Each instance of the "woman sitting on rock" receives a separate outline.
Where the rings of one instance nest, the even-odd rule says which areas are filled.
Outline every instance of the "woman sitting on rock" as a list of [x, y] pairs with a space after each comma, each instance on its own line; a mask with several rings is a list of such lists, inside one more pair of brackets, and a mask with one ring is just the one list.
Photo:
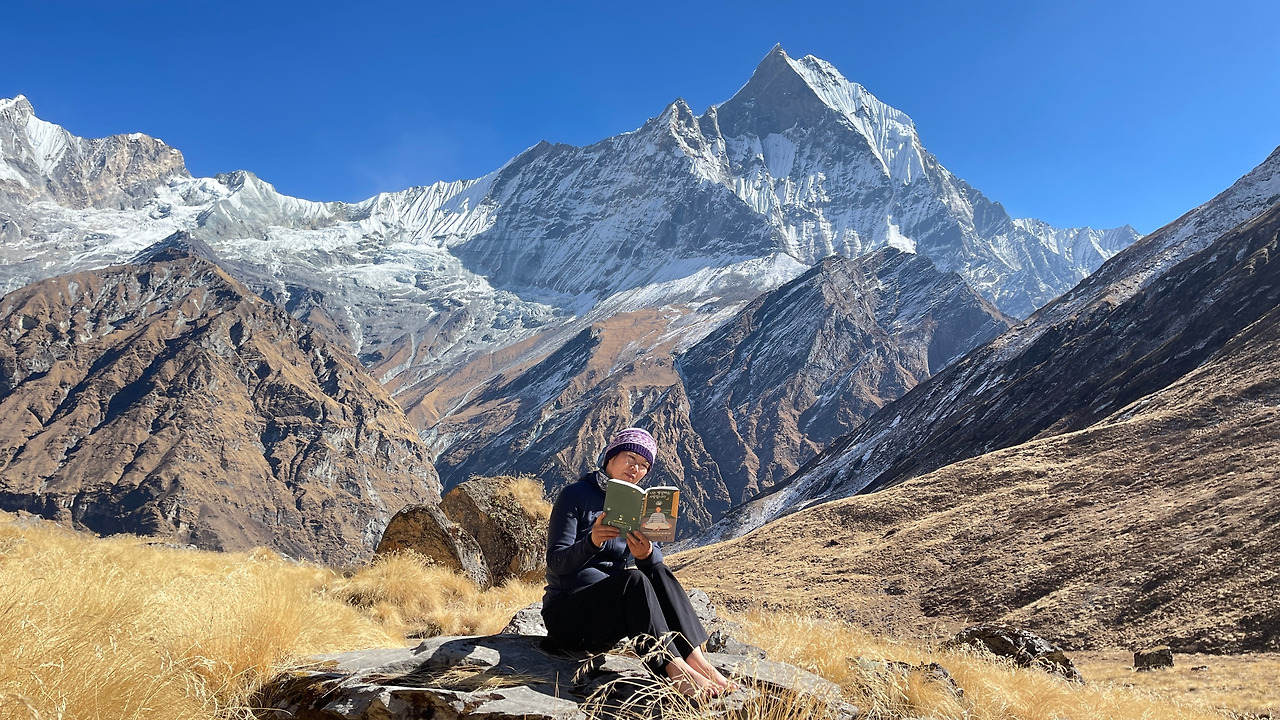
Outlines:
[[549, 526], [545, 592], [542, 613], [550, 637], [568, 647], [597, 651], [607, 649], [623, 638], [634, 638], [650, 667], [672, 679], [680, 693], [717, 695], [734, 686], [704, 658], [699, 646], [709, 638], [679, 582], [662, 561], [661, 549], [636, 530], [622, 537], [619, 528], [603, 524], [605, 491], [608, 478], [638, 484], [654, 463], [657, 443], [644, 429], [629, 428], [616, 434], [605, 451], [602, 468], [588, 473], [559, 493], [552, 509]]

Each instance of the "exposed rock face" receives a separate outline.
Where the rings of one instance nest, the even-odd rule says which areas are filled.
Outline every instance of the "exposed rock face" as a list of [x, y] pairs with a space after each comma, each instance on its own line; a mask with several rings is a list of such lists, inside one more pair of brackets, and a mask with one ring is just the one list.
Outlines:
[[984, 649], [1000, 657], [1011, 659], [1021, 667], [1034, 667], [1054, 673], [1076, 682], [1083, 682], [1083, 678], [1060, 647], [1030, 632], [1003, 623], [991, 623], [966, 628], [945, 644], [944, 648], [967, 645]]
[[735, 502], [747, 500], [790, 475], [831, 440], [848, 432], [882, 407], [955, 360], [1009, 328], [1014, 322], [968, 287], [958, 275], [939, 273], [927, 259], [889, 247], [854, 261], [831, 255], [798, 279], [753, 301], [738, 315], [678, 358], [677, 365], [690, 398], [691, 422], [726, 479]]
[[[648, 482], [674, 484], [682, 489], [681, 538], [706, 526], [733, 503], [747, 499], [793, 471], [833, 437], [843, 433], [938, 369], [1007, 328], [1013, 322], [971, 290], [957, 275], [941, 273], [925, 258], [887, 247], [856, 262], [832, 255], [796, 281], [757, 298], [717, 330], [699, 341], [687, 340], [700, 312], [672, 308], [621, 313], [592, 324], [537, 361], [470, 392], [469, 399], [436, 427], [433, 443], [449, 448], [436, 459], [446, 485], [483, 472], [525, 473], [541, 477], [553, 491], [592, 467], [614, 431], [631, 424], [646, 427], [658, 441], [660, 455]], [[693, 346], [679, 353], [680, 342]]]
[[481, 588], [490, 588], [492, 579], [481, 547], [468, 531], [450, 518], [435, 504], [409, 505], [397, 512], [388, 523], [376, 548], [377, 554], [411, 551], [430, 559], [438, 565], [461, 573]]
[[58, 277], [25, 287], [0, 301], [0, 505], [9, 510], [22, 509], [103, 534], [123, 532], [167, 536], [205, 548], [232, 550], [265, 545], [297, 557], [342, 564], [367, 558], [393, 510], [407, 502], [438, 501], [439, 481], [422, 445], [396, 404], [351, 356], [247, 290], [217, 266], [184, 250], [177, 241], [151, 255], [153, 262]]
[[71, 208], [140, 209], [155, 194], [155, 188], [171, 178], [189, 178], [181, 152], [157, 139], [138, 133], [95, 139], [78, 138], [59, 126], [36, 118], [26, 97], [19, 96], [12, 100], [0, 100], [0, 127], [13, 128], [12, 132], [0, 133], [0, 200], [0, 210], [20, 216], [22, 206], [38, 201], [47, 201]]
[[698, 541], [707, 542], [744, 533], [795, 506], [885, 487], [963, 459], [1037, 438], [1081, 429], [1108, 418], [1128, 405], [1176, 383], [1214, 356], [1236, 335], [1274, 309], [1277, 293], [1273, 253], [1280, 195], [1280, 155], [1280, 150], [1221, 195], [1123, 252], [1078, 287], [1009, 332], [934, 377], [835, 442], [773, 494], [738, 509]]

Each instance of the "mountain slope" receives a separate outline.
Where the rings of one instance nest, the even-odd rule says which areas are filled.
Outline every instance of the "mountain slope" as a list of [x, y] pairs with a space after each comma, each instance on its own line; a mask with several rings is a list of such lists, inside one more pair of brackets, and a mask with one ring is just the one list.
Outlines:
[[951, 463], [1042, 436], [1080, 428], [1173, 382], [1208, 359], [1242, 326], [1269, 312], [1274, 301], [1273, 271], [1266, 261], [1280, 189], [1280, 150], [1222, 194], [1126, 250], [1075, 289], [1007, 333], [919, 387], [831, 446], [775, 493], [736, 510], [700, 541], [735, 536], [799, 506], [890, 485]]
[[178, 237], [135, 264], [58, 277], [27, 286], [0, 301], [0, 504], [7, 510], [23, 509], [101, 533], [128, 532], [169, 537], [208, 548], [237, 550], [264, 544], [294, 556], [345, 564], [369, 555], [389, 517], [406, 503], [439, 500], [440, 484], [421, 443], [397, 406], [352, 357], [322, 340], [318, 334], [252, 294]]
[[800, 278], [755, 300], [734, 318], [678, 357], [677, 365], [691, 404], [690, 420], [725, 477], [735, 501], [740, 502], [781, 481], [833, 439], [847, 433], [888, 402], [1014, 324], [955, 275], [939, 273], [926, 258], [887, 247], [853, 262], [833, 254]]
[[1062, 643], [1070, 649], [1171, 645], [1176, 652], [1240, 653], [1280, 651], [1280, 538], [1274, 530], [1280, 520], [1280, 309], [1274, 309], [1235, 333], [1208, 361], [1171, 384], [1086, 429], [1047, 437], [950, 465], [881, 491], [818, 505], [781, 518], [741, 538], [667, 557], [684, 578], [732, 606], [750, 607], [767, 595], [771, 606], [829, 614], [905, 638], [938, 637], [977, 622], [1006, 621]]
[[681, 99], [638, 130], [583, 148], [540, 144], [499, 170], [485, 202], [495, 224], [454, 246], [454, 253], [470, 268], [516, 293], [533, 289], [596, 299], [709, 267], [723, 267], [748, 258], [783, 253], [808, 266], [835, 252], [851, 258], [888, 245], [920, 252], [945, 271], [954, 271], [1007, 312], [1021, 317], [1069, 288], [1136, 236], [1132, 229], [1059, 231], [1037, 221], [1016, 222], [999, 207], [945, 170], [922, 146], [910, 117], [885, 105], [818, 58], [793, 59], [776, 46], [734, 98], [698, 117]]
[[171, 177], [188, 176], [181, 153], [159, 140], [137, 133], [100, 139], [77, 138], [63, 128], [35, 117], [29, 101], [23, 95], [10, 100], [0, 99], [0, 126], [13, 129], [0, 135], [0, 210], [13, 211], [28, 203], [45, 201], [71, 208], [99, 208], [136, 209], [144, 206], [154, 194], [155, 188]]
[[535, 361], [510, 367], [494, 381], [469, 387], [453, 409], [427, 434], [434, 447], [443, 448], [436, 464], [447, 486], [483, 472], [532, 473], [554, 488], [573, 479], [596, 462], [596, 456], [616, 429], [633, 423], [648, 428], [659, 442], [659, 460], [649, 478], [682, 488], [682, 536], [708, 526], [731, 504], [753, 496], [815, 454], [824, 442], [853, 426], [936, 370], [1008, 327], [1011, 321], [952, 274], [941, 273], [925, 258], [889, 248], [855, 261], [832, 255], [796, 280], [759, 297], [703, 339], [706, 312], [718, 312], [715, 302], [699, 308], [677, 306], [610, 313], [557, 346], [543, 348]]

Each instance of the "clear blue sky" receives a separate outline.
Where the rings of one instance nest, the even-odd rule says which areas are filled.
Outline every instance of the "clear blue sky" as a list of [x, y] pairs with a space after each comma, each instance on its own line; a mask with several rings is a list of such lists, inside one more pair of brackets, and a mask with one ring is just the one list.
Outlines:
[[39, 116], [88, 138], [139, 130], [179, 147], [196, 176], [247, 168], [289, 194], [316, 200], [359, 200], [385, 190], [483, 175], [541, 139], [583, 145], [636, 128], [680, 96], [699, 112], [732, 96], [776, 42], [793, 56], [816, 55], [914, 119], [924, 144], [947, 167], [1017, 215], [1038, 217], [1059, 226], [1131, 224], [1147, 233], [1222, 190], [1280, 145], [1280, 4], [1271, 0], [1200, 2], [1025, 2], [665, 2], [631, 3], [386, 2], [152, 1], [81, 2], [9, 0], [0, 12], [5, 60], [0, 65], [0, 97], [28, 95]]

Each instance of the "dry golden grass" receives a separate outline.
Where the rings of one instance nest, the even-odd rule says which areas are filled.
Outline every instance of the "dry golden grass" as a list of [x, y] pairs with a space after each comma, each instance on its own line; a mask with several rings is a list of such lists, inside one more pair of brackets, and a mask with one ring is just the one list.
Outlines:
[[[770, 658], [805, 668], [841, 685], [847, 700], [863, 709], [869, 719], [927, 717], [942, 720], [1040, 720], [1106, 718], [1113, 720], [1150, 720], [1156, 718], [1220, 720], [1228, 714], [1205, 703], [1183, 701], [1170, 695], [1104, 681], [1079, 685], [1041, 671], [1016, 668], [984, 654], [917, 647], [877, 638], [849, 625], [798, 616], [753, 612], [742, 619], [753, 643], [767, 650]], [[914, 666], [936, 662], [947, 670], [963, 694], [956, 694], [949, 685], [930, 678], [925, 672], [894, 669], [893, 661]]]
[[[269, 551], [227, 554], [159, 548], [131, 535], [98, 540], [45, 522], [17, 521], [13, 515], [0, 512], [0, 717], [43, 720], [118, 719], [174, 720], [249, 717], [248, 700], [263, 681], [314, 653], [403, 644], [402, 626], [435, 619], [444, 632], [495, 632], [541, 588], [513, 585], [484, 593], [453, 575], [409, 557], [395, 557], [347, 577], [324, 567], [290, 561]], [[350, 603], [355, 598], [377, 597], [377, 603]]]
[[400, 634], [426, 631], [430, 634], [462, 635], [494, 633], [502, 629], [518, 609], [541, 599], [543, 586], [517, 582], [509, 582], [481, 593], [473, 582], [461, 575], [434, 565], [429, 559], [411, 552], [383, 555], [353, 576], [331, 583], [328, 588], [332, 596], [362, 609], [383, 627]]
[[1262, 716], [1280, 716], [1280, 659], [1280, 654], [1270, 653], [1228, 656], [1200, 654], [1175, 654], [1174, 668], [1140, 672], [1132, 669], [1133, 655], [1127, 650], [1072, 653], [1073, 660], [1087, 681], [1107, 683], [1197, 699], [1200, 703], [1227, 708], [1238, 713]]
[[[253, 717], [248, 700], [265, 680], [317, 653], [402, 644], [404, 631], [431, 627], [446, 634], [486, 634], [498, 631], [517, 609], [538, 598], [541, 587], [515, 583], [481, 593], [471, 583], [412, 554], [392, 555], [347, 576], [328, 568], [290, 561], [268, 551], [225, 554], [164, 548], [130, 536], [98, 539], [0, 512], [0, 717], [42, 720], [146, 719], [215, 720]], [[810, 670], [840, 685], [847, 701], [863, 708], [868, 718], [964, 718], [968, 720], [1224, 718], [1211, 704], [1241, 709], [1229, 696], [1264, 689], [1273, 682], [1277, 658], [1253, 659], [1248, 672], [1233, 680], [1224, 658], [1208, 661], [1218, 694], [1203, 693], [1203, 703], [1178, 702], [1171, 695], [1186, 696], [1183, 675], [1121, 672], [1099, 676], [1083, 665], [1092, 682], [1082, 686], [964, 652], [945, 652], [879, 639], [851, 626], [793, 615], [756, 613], [742, 617], [752, 642], [768, 650], [771, 658]], [[809, 699], [774, 695], [747, 705], [737, 717], [748, 720], [821, 717], [823, 708]], [[890, 660], [915, 666], [935, 661], [949, 670], [963, 695], [922, 673], [892, 666]], [[699, 718], [699, 706], [673, 697], [664, 700], [664, 718]], [[459, 681], [480, 687], [509, 680], [469, 676]], [[1263, 708], [1275, 696], [1259, 696], [1242, 709]]]
[[521, 475], [514, 478], [508, 485], [508, 489], [517, 502], [528, 514], [534, 521], [547, 521], [550, 516], [552, 505], [545, 497], [545, 487], [540, 479], [527, 475]]

